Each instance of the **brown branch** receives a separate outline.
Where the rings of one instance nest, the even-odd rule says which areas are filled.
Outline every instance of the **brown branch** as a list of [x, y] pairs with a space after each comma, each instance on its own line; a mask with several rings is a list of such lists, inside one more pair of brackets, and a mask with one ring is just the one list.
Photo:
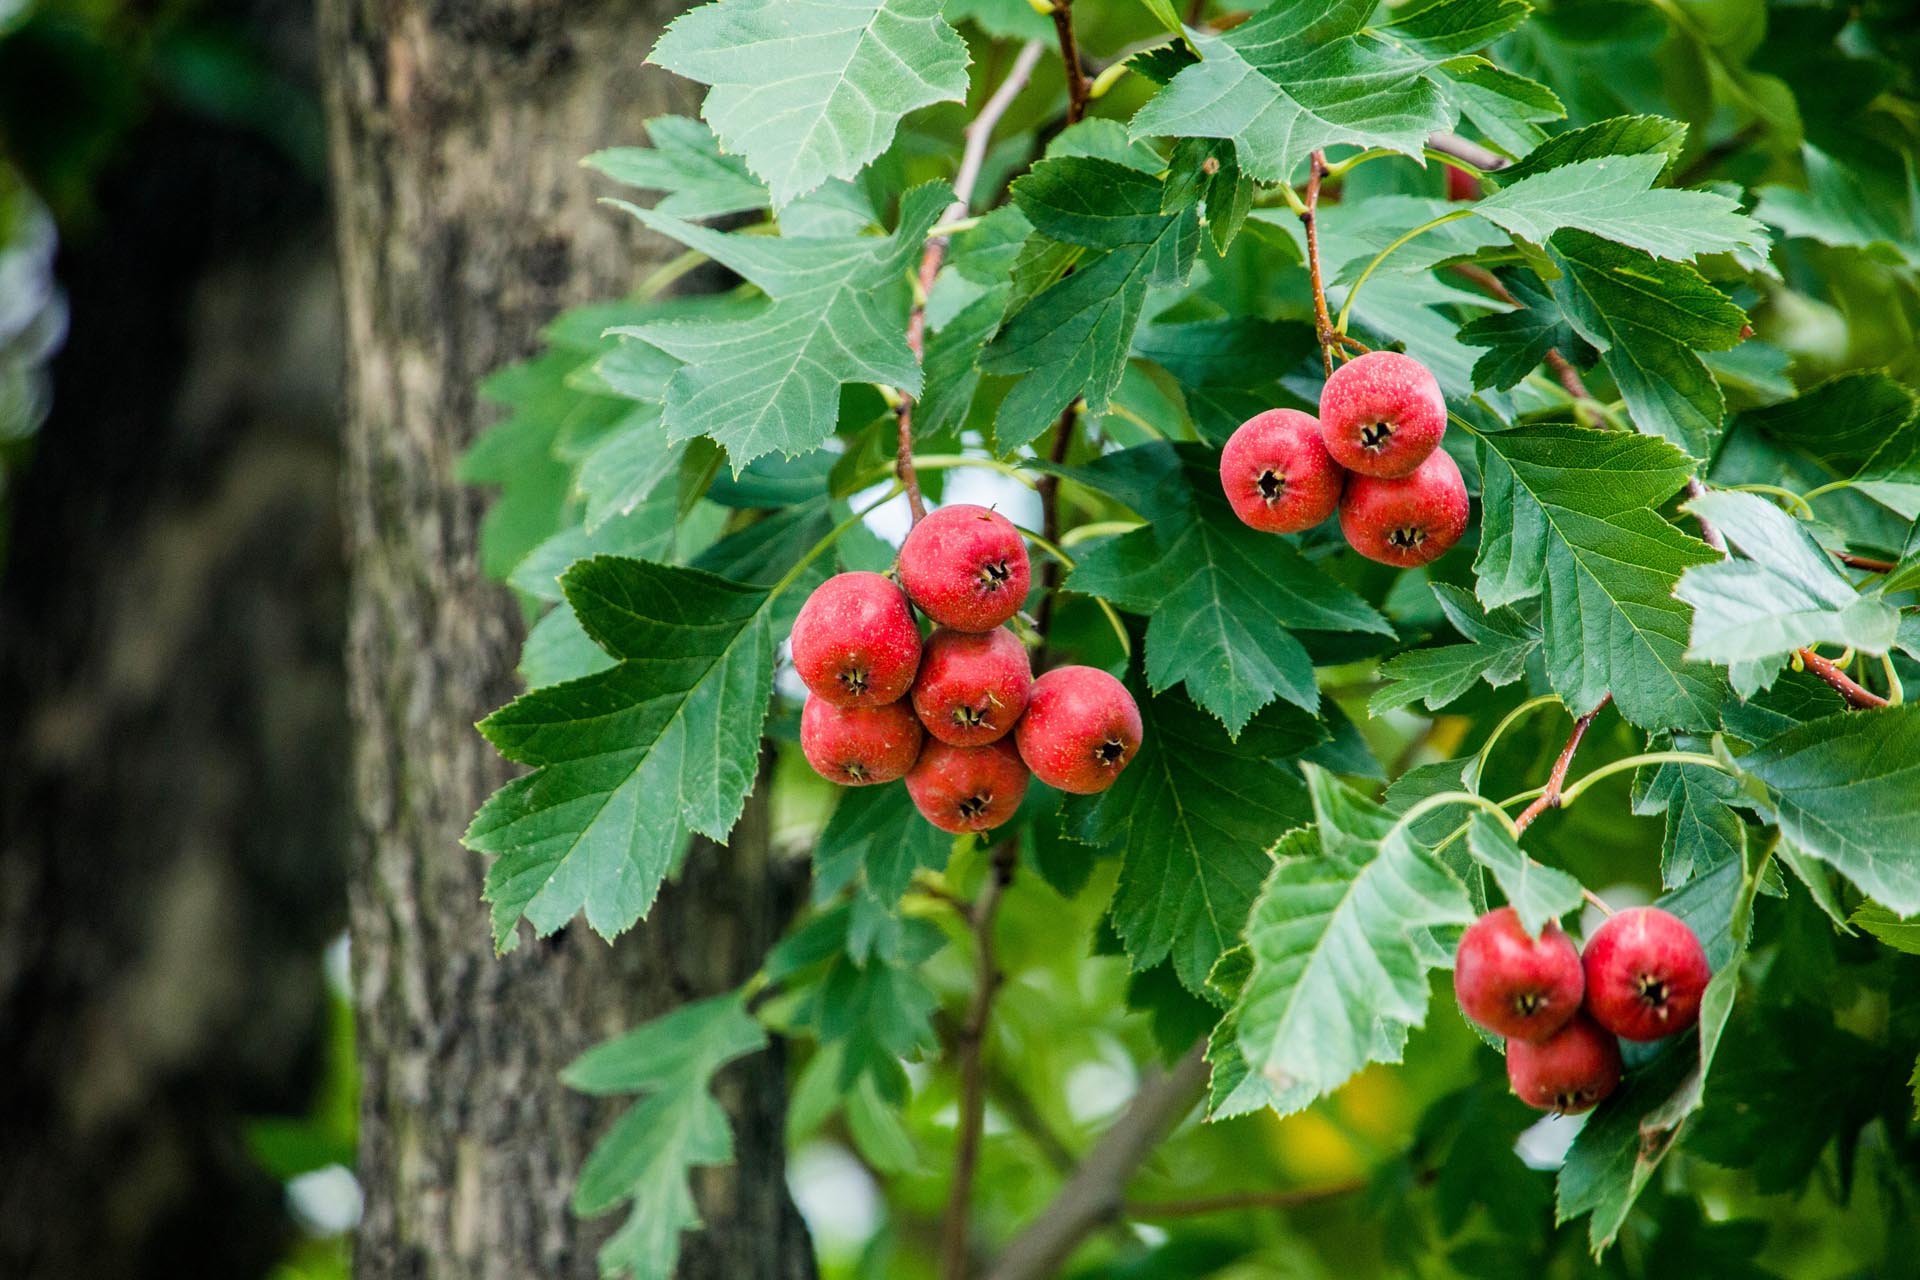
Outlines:
[[[1699, 522], [1702, 540], [1725, 557], [1730, 554], [1725, 539], [1713, 525], [1703, 517], [1696, 514], [1696, 518]], [[1696, 477], [1690, 477], [1687, 483], [1687, 492], [1690, 501], [1706, 496], [1707, 490], [1703, 482]]]
[[[962, 160], [954, 182], [955, 199], [946, 211], [943, 220], [950, 222], [966, 216], [981, 171], [991, 133], [1029, 79], [1041, 55], [1044, 43], [1035, 39], [1024, 45], [1008, 74], [965, 128]], [[928, 238], [917, 276], [918, 287], [909, 316], [905, 337], [917, 363], [923, 363], [927, 300], [944, 259], [949, 237], [942, 235]], [[927, 513], [913, 460], [912, 396], [902, 394], [896, 411], [898, 432], [895, 472], [908, 497], [913, 521], [917, 523]]]
[[[1041, 638], [1043, 658], [1050, 631], [1055, 599], [1062, 567], [1053, 556], [1048, 556], [1041, 570], [1041, 598], [1034, 626]], [[1061, 534], [1059, 510], [1059, 476], [1047, 471], [1036, 483], [1042, 507], [1042, 534], [1049, 544], [1058, 546]], [[1049, 453], [1049, 461], [1057, 466], [1065, 461], [1077, 420], [1076, 401], [1069, 403], [1057, 423], [1055, 437]]]
[[1851, 709], [1881, 708], [1889, 705], [1888, 700], [1866, 689], [1847, 676], [1839, 666], [1808, 648], [1800, 648], [1796, 654], [1806, 668], [1841, 695]]
[[1325, 374], [1330, 377], [1333, 371], [1333, 352], [1337, 337], [1326, 301], [1318, 238], [1317, 217], [1322, 181], [1326, 172], [1325, 152], [1316, 150], [1310, 154], [1309, 175], [1301, 218], [1304, 230], [1315, 316], [1316, 335], [1321, 349]]
[[1090, 99], [1090, 84], [1081, 61], [1071, 17], [1072, 0], [1054, 0], [1051, 14], [1063, 63], [1069, 100], [1066, 118], [1069, 127], [1083, 119]]
[[1427, 147], [1436, 152], [1459, 160], [1484, 172], [1490, 172], [1505, 168], [1511, 163], [1507, 158], [1485, 147], [1453, 134], [1444, 132], [1431, 134], [1427, 140]]
[[1897, 562], [1861, 556], [1841, 551], [1834, 551], [1833, 554], [1844, 564], [1850, 567], [1872, 572], [1890, 572], [1898, 567]]
[[1515, 818], [1515, 828], [1523, 833], [1543, 812], [1559, 807], [1566, 777], [1575, 755], [1590, 725], [1612, 697], [1608, 694], [1591, 710], [1576, 720], [1566, 745], [1554, 765], [1543, 793]]
[[960, 1110], [953, 1175], [943, 1224], [941, 1273], [945, 1280], [966, 1280], [973, 1185], [984, 1120], [986, 1080], [983, 1058], [992, 1005], [1002, 980], [995, 953], [993, 931], [999, 903], [1013, 876], [1017, 846], [1009, 840], [994, 849], [990, 873], [975, 902], [970, 923], [976, 942], [976, 985], [956, 1047], [961, 1084]]
[[1029, 1226], [1010, 1243], [988, 1272], [987, 1280], [1042, 1280], [1055, 1274], [1083, 1240], [1103, 1223], [1116, 1220], [1124, 1210], [1124, 1186], [1148, 1155], [1203, 1096], [1208, 1072], [1202, 1045], [1196, 1044], [1171, 1071], [1146, 1080], [1119, 1117], [1088, 1153], [1069, 1180]]
[[1323, 1187], [1241, 1191], [1205, 1197], [1158, 1201], [1127, 1201], [1123, 1210], [1128, 1218], [1152, 1220], [1193, 1216], [1247, 1209], [1283, 1209], [1300, 1207], [1346, 1196], [1364, 1190], [1368, 1184], [1365, 1179], [1355, 1179]]

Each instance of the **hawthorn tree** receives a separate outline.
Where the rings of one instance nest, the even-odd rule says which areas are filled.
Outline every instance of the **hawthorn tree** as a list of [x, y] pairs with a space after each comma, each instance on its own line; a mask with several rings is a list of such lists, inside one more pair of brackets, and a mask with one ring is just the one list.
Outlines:
[[[704, 87], [699, 116], [652, 119], [645, 144], [590, 155], [613, 209], [680, 247], [633, 292], [557, 317], [542, 353], [485, 385], [510, 412], [467, 456], [466, 475], [498, 489], [483, 554], [537, 614], [519, 663], [526, 690], [479, 726], [521, 774], [480, 807], [465, 842], [486, 858], [493, 945], [509, 953], [580, 918], [610, 942], [673, 924], [656, 899], [770, 794], [776, 843], [811, 863], [809, 899], [740, 987], [631, 1028], [566, 1068], [572, 1089], [630, 1100], [577, 1172], [575, 1211], [626, 1216], [599, 1256], [605, 1274], [668, 1277], [700, 1215], [689, 1183], [735, 1155], [714, 1073], [777, 1038], [795, 1054], [789, 1145], [852, 1155], [885, 1211], [820, 1243], [828, 1266], [855, 1275], [1275, 1274], [1308, 1264], [1446, 1273], [1822, 1274], [1839, 1263], [1911, 1266], [1920, 888], [1920, 718], [1902, 697], [1920, 670], [1914, 34], [1892, 11], [1750, 1], [1290, 0], [1262, 7], [995, 0], [715, 0], [674, 21], [650, 61]], [[898, 575], [893, 614], [837, 639], [911, 635], [906, 598], [947, 624], [900, 537], [947, 501], [986, 497], [1015, 527], [1032, 590], [1007, 622], [1034, 671], [1097, 667], [1126, 682], [1140, 731], [1113, 738], [1117, 774], [1047, 774], [1020, 733], [995, 750], [1026, 791], [956, 836], [926, 821], [901, 783], [833, 787], [801, 759], [818, 645], [783, 646], [806, 600], [836, 572]], [[1647, 1042], [1593, 1031], [1611, 1094], [1590, 1114], [1539, 1119], [1510, 1094], [1498, 1037], [1476, 1038], [1445, 995], [1461, 930], [1504, 902], [1524, 938], [1593, 935], [1616, 908], [1657, 899], [1669, 957], [1650, 1008], [1686, 987], [1685, 1029]], [[1284, 465], [1232, 477], [1248, 419], [1326, 448], [1329, 490], [1259, 527]], [[1435, 386], [1431, 421], [1366, 407], [1384, 367]], [[1449, 493], [1433, 516], [1408, 516], [1390, 476], [1417, 465]], [[892, 739], [841, 781], [896, 775], [913, 756]], [[716, 265], [732, 287], [682, 295], [678, 282]]]

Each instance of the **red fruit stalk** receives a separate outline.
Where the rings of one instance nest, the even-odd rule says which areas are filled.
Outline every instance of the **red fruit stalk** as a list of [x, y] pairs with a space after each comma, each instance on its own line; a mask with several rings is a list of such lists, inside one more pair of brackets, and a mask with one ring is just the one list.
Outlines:
[[797, 674], [813, 695], [839, 706], [876, 706], [897, 701], [910, 689], [920, 659], [921, 637], [904, 593], [880, 573], [855, 572], [836, 575], [815, 590], [800, 610], [791, 632], [791, 652]]
[[1561, 1029], [1579, 1011], [1585, 987], [1580, 956], [1558, 923], [1548, 922], [1538, 939], [1529, 936], [1512, 907], [1503, 907], [1482, 916], [1463, 933], [1456, 956], [1453, 986], [1462, 1011], [1491, 1032], [1513, 1040], [1539, 1041]]
[[1282, 534], [1304, 531], [1324, 521], [1336, 509], [1347, 473], [1329, 456], [1317, 419], [1293, 409], [1272, 409], [1255, 416], [1238, 427], [1223, 450], [1220, 471], [1223, 489], [1239, 520], [1257, 530]]
[[1572, 1018], [1559, 1031], [1537, 1043], [1511, 1039], [1507, 1046], [1507, 1066], [1510, 1083], [1516, 1095], [1535, 1109], [1574, 1115], [1592, 1109], [1612, 1093], [1621, 1079], [1622, 1060], [1616, 1039], [1583, 1013]]
[[1684, 1030], [1697, 1023], [1701, 998], [1711, 975], [1704, 949], [1692, 929], [1674, 915], [1654, 906], [1621, 910], [1601, 925], [1588, 939], [1583, 954], [1587, 1009], [1600, 1025], [1620, 1037], [1635, 1041], [1653, 1041]]
[[1361, 355], [1332, 372], [1322, 391], [1319, 415], [1326, 447], [1335, 462], [1361, 475], [1392, 478], [1409, 475], [1438, 447], [1446, 427], [1446, 405], [1437, 381], [1421, 362], [1394, 351], [1374, 351]]
[[1458, 465], [1444, 451], [1434, 450], [1407, 477], [1391, 479], [1355, 474], [1350, 477], [1340, 504], [1341, 529], [1347, 541], [1358, 552], [1371, 560], [1403, 568], [1419, 567], [1438, 558], [1458, 542], [1469, 523], [1470, 503]]
[[801, 748], [810, 765], [825, 778], [842, 785], [859, 786], [893, 781], [905, 776], [921, 752], [923, 729], [906, 702], [898, 702], [876, 707], [841, 707], [811, 695], [802, 709], [800, 728]]
[[1019, 530], [1003, 516], [984, 507], [962, 504], [939, 509], [915, 524], [902, 546], [898, 561], [898, 576], [914, 604], [940, 625], [962, 631], [986, 632], [1007, 622], [1024, 604], [1030, 585], [1030, 564]]
[[1135, 701], [1121, 682], [1105, 671], [1083, 666], [1062, 666], [1044, 674], [1032, 684], [1027, 710], [1014, 731], [1021, 758], [1045, 784], [1075, 794], [1094, 794], [1111, 786], [1137, 752], [1143, 736], [1142, 720]]
[[977, 634], [943, 628], [936, 630], [925, 643], [919, 672], [911, 692], [913, 707], [930, 735], [952, 745], [973, 746], [993, 742], [1010, 732], [1026, 708], [1033, 679], [1026, 647], [1005, 627]]
[[1010, 740], [1004, 739], [984, 746], [956, 746], [935, 740], [927, 742], [913, 768], [906, 774], [906, 786], [917, 809], [931, 824], [953, 833], [988, 831], [1006, 822], [1018, 808], [1028, 786], [1029, 772]]

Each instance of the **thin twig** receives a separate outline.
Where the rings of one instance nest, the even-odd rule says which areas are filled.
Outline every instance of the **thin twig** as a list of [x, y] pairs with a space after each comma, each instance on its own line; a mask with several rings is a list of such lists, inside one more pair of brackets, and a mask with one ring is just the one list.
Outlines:
[[1052, 18], [1063, 63], [1069, 99], [1066, 120], [1069, 127], [1083, 119], [1090, 99], [1090, 85], [1081, 61], [1071, 17], [1072, 0], [1053, 0]]
[[1315, 315], [1316, 335], [1321, 349], [1325, 374], [1330, 377], [1333, 371], [1333, 349], [1336, 342], [1336, 332], [1326, 302], [1317, 228], [1318, 206], [1326, 164], [1323, 151], [1315, 150], [1310, 155], [1309, 174], [1304, 203], [1300, 216], [1304, 229]]
[[1866, 689], [1847, 676], [1839, 666], [1808, 648], [1800, 648], [1796, 653], [1806, 668], [1841, 695], [1852, 709], [1882, 708], [1889, 705], [1888, 700]]
[[1208, 1076], [1202, 1045], [1196, 1044], [1171, 1071], [1146, 1080], [1121, 1114], [1080, 1163], [1073, 1175], [1027, 1228], [1010, 1243], [988, 1272], [987, 1280], [1041, 1280], [1054, 1274], [1085, 1238], [1102, 1224], [1116, 1219], [1124, 1209], [1124, 1188], [1141, 1163], [1202, 1097]]
[[[1059, 476], [1050, 471], [1042, 475], [1037, 485], [1042, 507], [1042, 534], [1047, 543], [1058, 546], [1061, 535], [1058, 505]], [[1049, 637], [1061, 566], [1057, 558], [1049, 556], [1041, 571], [1042, 597], [1037, 611], [1036, 627], [1044, 647]], [[1077, 421], [1076, 402], [1070, 402], [1057, 423], [1055, 437], [1049, 453], [1049, 461], [1057, 466], [1065, 461]]]
[[983, 1056], [992, 1005], [1002, 980], [995, 953], [993, 931], [999, 903], [1013, 876], [1017, 846], [1007, 841], [994, 849], [990, 874], [974, 905], [971, 922], [976, 948], [976, 985], [956, 1047], [961, 1083], [960, 1110], [953, 1175], [942, 1231], [942, 1276], [947, 1280], [966, 1280], [973, 1185], [984, 1119], [986, 1084]]
[[1205, 1197], [1157, 1201], [1127, 1201], [1124, 1210], [1126, 1216], [1134, 1219], [1157, 1220], [1247, 1209], [1282, 1209], [1300, 1207], [1346, 1196], [1363, 1190], [1369, 1185], [1365, 1179], [1355, 1179], [1323, 1187], [1241, 1191]]
[[1580, 744], [1592, 722], [1612, 698], [1609, 693], [1591, 710], [1576, 720], [1566, 744], [1551, 772], [1544, 792], [1516, 817], [1514, 821], [1517, 831], [1523, 831], [1543, 813], [1560, 805], [1566, 776]]
[[[1702, 540], [1724, 557], [1729, 554], [1729, 549], [1724, 538], [1714, 526], [1705, 518], [1696, 514], [1700, 528]], [[1705, 496], [1707, 492], [1706, 485], [1696, 477], [1690, 477], [1686, 485], [1689, 501], [1697, 500]]]
[[1425, 143], [1429, 149], [1462, 161], [1484, 172], [1496, 171], [1507, 167], [1511, 162], [1503, 156], [1489, 149], [1453, 134], [1442, 132], [1431, 134]]
[[1890, 572], [1897, 567], [1897, 562], [1857, 555], [1842, 551], [1832, 552], [1840, 562], [1850, 567], [1872, 572]]
[[[940, 221], [954, 223], [967, 215], [984, 162], [992, 132], [1029, 79], [1042, 54], [1043, 42], [1034, 39], [1023, 47], [1008, 74], [965, 129], [962, 160], [954, 182], [955, 199]], [[943, 235], [928, 238], [917, 276], [918, 285], [908, 320], [906, 338], [917, 363], [924, 361], [926, 303], [944, 259], [949, 237]], [[926, 513], [913, 458], [912, 396], [901, 394], [897, 410], [898, 435], [895, 472], [907, 495], [913, 521], [917, 523]]]

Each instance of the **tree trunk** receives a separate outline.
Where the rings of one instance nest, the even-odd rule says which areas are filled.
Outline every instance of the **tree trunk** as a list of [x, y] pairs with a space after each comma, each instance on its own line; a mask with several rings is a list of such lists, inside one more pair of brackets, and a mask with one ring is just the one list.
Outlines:
[[[356, 1251], [356, 1279], [595, 1276], [594, 1248], [617, 1221], [581, 1225], [566, 1207], [577, 1169], [612, 1112], [559, 1086], [557, 1070], [582, 1049], [673, 1003], [733, 986], [756, 966], [777, 925], [764, 806], [753, 810], [727, 851], [702, 846], [643, 932], [611, 948], [579, 927], [496, 959], [480, 894], [483, 864], [457, 842], [477, 804], [510, 775], [471, 726], [510, 695], [521, 626], [507, 593], [483, 579], [475, 551], [485, 498], [454, 481], [454, 461], [488, 418], [473, 389], [483, 374], [534, 349], [538, 328], [566, 305], [622, 293], [648, 264], [624, 221], [596, 207], [578, 158], [597, 147], [636, 140], [647, 116], [691, 105], [639, 62], [676, 5], [654, 0], [321, 0], [320, 13], [348, 350], [346, 514], [351, 576], [348, 653], [359, 841], [350, 875], [350, 914], [363, 1087], [360, 1169], [367, 1205]], [[734, 1108], [739, 1170], [699, 1178], [708, 1241], [690, 1243], [681, 1275], [742, 1280], [811, 1275], [810, 1243], [784, 1189], [782, 1065], [772, 1053], [745, 1063], [726, 1088]]]

